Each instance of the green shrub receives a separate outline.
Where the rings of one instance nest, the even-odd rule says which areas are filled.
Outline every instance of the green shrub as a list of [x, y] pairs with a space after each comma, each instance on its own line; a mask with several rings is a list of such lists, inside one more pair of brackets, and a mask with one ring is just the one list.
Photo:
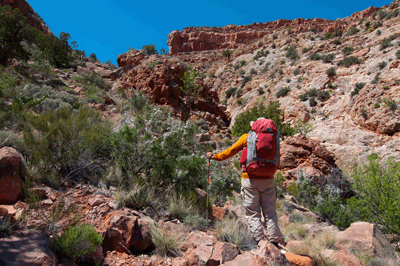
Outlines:
[[339, 39], [336, 39], [331, 42], [336, 45], [341, 45], [342, 43], [343, 42]]
[[276, 123], [277, 127], [281, 132], [281, 135], [285, 136], [294, 135], [294, 129], [289, 125], [283, 124], [283, 120], [281, 118], [283, 114], [283, 110], [280, 110], [279, 107], [280, 106], [279, 101], [274, 101], [266, 108], [262, 105], [254, 107], [250, 110], [244, 112], [238, 115], [232, 128], [232, 134], [235, 136], [241, 136], [241, 135], [249, 132], [251, 128], [250, 123], [251, 121], [255, 121], [260, 117], [264, 117], [272, 120]]
[[96, 61], [97, 59], [97, 57], [95, 53], [91, 53], [89, 58], [92, 60]]
[[182, 221], [186, 216], [196, 214], [195, 211], [194, 202], [184, 197], [180, 194], [172, 193], [173, 194], [167, 196], [166, 205], [166, 209], [173, 217]]
[[321, 90], [323, 91], [319, 91], [318, 94], [318, 100], [319, 100], [323, 101], [328, 99], [330, 98], [330, 94], [329, 91], [325, 90]]
[[271, 47], [273, 49], [277, 48], [276, 47], [276, 44], [274, 42]]
[[193, 215], [189, 214], [190, 215], [186, 215], [183, 220], [183, 223], [190, 227], [193, 230], [204, 230], [206, 227], [206, 222], [207, 224], [206, 218], [197, 214]]
[[333, 54], [329, 54], [321, 56], [321, 61], [322, 59], [323, 63], [331, 63], [335, 57], [335, 55]]
[[100, 113], [95, 112], [91, 107], [82, 107], [77, 112], [73, 112], [69, 109], [60, 109], [54, 112], [47, 111], [39, 115], [29, 115], [23, 132], [26, 149], [29, 153], [27, 157], [32, 164], [38, 169], [41, 177], [45, 179], [43, 182], [52, 176], [56, 178], [63, 177], [76, 178], [74, 179], [93, 177], [104, 174], [101, 166], [105, 163], [104, 159], [109, 158], [110, 153], [110, 149], [109, 139], [103, 134], [110, 135], [111, 128], [108, 123], [103, 120]]
[[149, 44], [151, 45], [144, 45], [142, 48], [142, 50], [146, 53], [144, 54], [151, 55], [156, 54], [158, 53], [156, 49], [156, 46], [153, 44]]
[[328, 77], [332, 77], [336, 76], [336, 72], [334, 67], [329, 68], [326, 72], [328, 76]]
[[390, 157], [386, 162], [382, 161], [378, 156], [373, 154], [368, 157], [368, 161], [365, 165], [364, 163], [356, 164], [350, 174], [354, 181], [353, 187], [358, 196], [352, 199], [351, 204], [358, 209], [362, 218], [366, 221], [378, 224], [383, 228], [385, 233], [400, 234], [400, 225], [398, 222], [400, 219], [400, 209], [398, 203], [400, 199], [400, 164]]
[[52, 244], [55, 249], [60, 251], [67, 257], [75, 259], [81, 256], [83, 256], [91, 252], [95, 251], [96, 247], [102, 244], [103, 239], [94, 229], [92, 225], [84, 225], [72, 226], [59, 237], [54, 238]]
[[99, 104], [104, 104], [105, 102], [104, 98], [98, 95], [94, 94], [91, 94], [87, 96], [87, 101], [88, 103]]
[[389, 38], [385, 38], [385, 39], [381, 41], [380, 46], [380, 50], [383, 50], [393, 45], [391, 43], [392, 40]]
[[387, 66], [387, 62], [383, 61], [378, 64], [379, 69], [381, 69], [381, 70]]
[[241, 89], [236, 90], [236, 97], [239, 98], [243, 93], [243, 89], [239, 88]]
[[347, 67], [351, 66], [355, 64], [361, 64], [362, 62], [362, 60], [356, 57], [352, 56], [348, 57], [346, 57], [338, 62], [337, 64], [340, 66], [344, 66]]
[[314, 53], [310, 55], [309, 58], [309, 59], [314, 60], [320, 60], [321, 56], [317, 53]]
[[242, 81], [241, 86], [244, 87], [246, 83], [247, 83], [252, 80], [252, 77], [250, 76], [245, 76]]
[[311, 88], [313, 89], [310, 89], [306, 91], [306, 95], [309, 97], [317, 97], [318, 95], [318, 90], [315, 88]]
[[307, 53], [309, 50], [309, 48], [305, 47], [302, 49], [302, 53]]
[[346, 56], [347, 56], [354, 52], [354, 48], [352, 47], [346, 46], [342, 51], [345, 57]]
[[286, 53], [286, 57], [292, 60], [296, 60], [300, 57], [299, 56], [296, 50], [293, 46], [290, 46], [287, 51]]
[[252, 75], [256, 75], [257, 73], [257, 72], [253, 67], [250, 71], [251, 76]]
[[346, 36], [351, 36], [356, 34], [361, 30], [357, 29], [359, 28], [353, 27], [351, 28], [350, 28], [346, 34]]
[[317, 103], [315, 99], [315, 97], [311, 97], [309, 100], [309, 104], [312, 108], [313, 107], [317, 105]]
[[244, 60], [242, 60], [238, 63], [240, 63], [240, 66], [244, 66], [246, 63], [246, 61]]
[[142, 113], [145, 111], [150, 109], [151, 107], [150, 102], [150, 98], [142, 92], [140, 91], [136, 91], [136, 93], [133, 89], [131, 92], [131, 96], [128, 100], [128, 103], [131, 108], [136, 112], [138, 113]]
[[237, 87], [233, 87], [231, 88], [226, 91], [225, 90], [226, 98], [230, 99], [229, 98], [236, 93]]
[[300, 74], [300, 69], [295, 69], [297, 70], [294, 70], [293, 74], [296, 76]]
[[355, 88], [351, 93], [351, 95], [352, 97], [358, 94], [361, 89], [365, 86], [365, 83], [357, 83], [355, 84]]
[[400, 59], [400, 50], [397, 50], [396, 53], [396, 58], [399, 59]]
[[287, 96], [290, 91], [291, 91], [289, 87], [285, 87], [281, 88], [276, 94], [277, 99], [278, 98]]
[[398, 108], [398, 103], [394, 100], [396, 99], [390, 98], [385, 98], [384, 100], [383, 98], [384, 105], [391, 110], [394, 111]]
[[308, 98], [307, 94], [301, 94], [300, 96], [299, 94], [299, 99], [303, 102], [307, 100], [308, 100]]
[[260, 95], [264, 94], [265, 93], [262, 87], [259, 87], [257, 90]]

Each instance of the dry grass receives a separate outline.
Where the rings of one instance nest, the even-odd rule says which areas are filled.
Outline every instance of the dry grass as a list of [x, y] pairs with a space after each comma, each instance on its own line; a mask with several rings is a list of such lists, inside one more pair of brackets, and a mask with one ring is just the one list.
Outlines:
[[172, 257], [180, 256], [180, 252], [179, 245], [181, 241], [178, 235], [169, 233], [164, 227], [158, 227], [154, 224], [150, 226], [150, 232], [152, 237], [152, 241], [155, 246], [155, 251], [154, 249], [153, 253], [163, 256], [174, 256]]
[[254, 241], [250, 232], [247, 227], [238, 220], [234, 219], [227, 218], [222, 221], [216, 223], [215, 228], [216, 231], [215, 234], [218, 240], [220, 241], [232, 243], [238, 246], [242, 250], [250, 250], [256, 248], [257, 246], [256, 242]]

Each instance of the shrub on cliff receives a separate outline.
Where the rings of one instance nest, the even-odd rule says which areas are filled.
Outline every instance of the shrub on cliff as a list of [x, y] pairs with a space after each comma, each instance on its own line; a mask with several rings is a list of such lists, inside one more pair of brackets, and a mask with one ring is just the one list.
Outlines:
[[361, 64], [363, 61], [357, 57], [353, 56], [349, 56], [351, 57], [346, 57], [338, 62], [337, 64], [340, 66], [344, 66], [347, 67], [351, 66], [355, 64]]
[[156, 54], [158, 53], [154, 44], [149, 44], [151, 45], [146, 45], [142, 47], [142, 49], [147, 55], [151, 55]]
[[281, 135], [285, 136], [294, 135], [294, 129], [289, 125], [283, 124], [283, 120], [281, 118], [283, 115], [283, 110], [279, 109], [279, 101], [275, 101], [270, 103], [266, 109], [263, 105], [259, 105], [253, 108], [238, 115], [232, 128], [232, 134], [235, 136], [241, 136], [241, 135], [249, 132], [251, 128], [250, 123], [251, 121], [255, 121], [260, 117], [264, 117], [273, 120], [276, 124], [278, 128], [281, 132]]

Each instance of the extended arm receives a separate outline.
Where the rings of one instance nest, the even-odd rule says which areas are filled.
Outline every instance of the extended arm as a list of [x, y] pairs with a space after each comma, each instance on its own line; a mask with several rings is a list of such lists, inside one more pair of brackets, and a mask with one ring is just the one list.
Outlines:
[[221, 161], [226, 160], [232, 157], [242, 150], [247, 146], [247, 135], [249, 134], [243, 134], [234, 145], [228, 149], [220, 153], [216, 154], [213, 155], [212, 158], [213, 159], [217, 161]]

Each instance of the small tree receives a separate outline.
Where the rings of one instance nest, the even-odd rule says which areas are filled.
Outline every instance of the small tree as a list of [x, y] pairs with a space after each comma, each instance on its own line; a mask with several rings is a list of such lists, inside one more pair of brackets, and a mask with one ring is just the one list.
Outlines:
[[156, 54], [158, 53], [154, 44], [149, 44], [151, 45], [146, 45], [142, 47], [142, 49], [147, 55], [151, 55]]
[[0, 6], [0, 64], [5, 66], [9, 63], [10, 59], [16, 58], [17, 59], [27, 60], [31, 54], [29, 52], [23, 44], [24, 41], [29, 44], [35, 41], [39, 32], [39, 31], [28, 24], [26, 17], [23, 16], [19, 9], [15, 8], [14, 10], [11, 6], [6, 5], [4, 6]]
[[183, 95], [183, 100], [184, 106], [181, 113], [181, 118], [184, 122], [185, 121], [189, 118], [190, 112], [191, 109], [200, 91], [201, 87], [201, 86], [196, 84], [196, 78], [200, 76], [198, 74], [195, 70], [189, 69], [189, 70], [185, 72], [183, 77], [181, 79], [184, 85], [180, 88]]
[[233, 52], [234, 51], [228, 50], [223, 50], [223, 56], [227, 58], [228, 60], [229, 61], [230, 61], [230, 57]]
[[160, 54], [163, 55], [168, 55], [168, 52], [163, 48], [160, 49]]
[[97, 57], [95, 53], [91, 53], [93, 54], [90, 54], [90, 59], [95, 60], [97, 60]]

